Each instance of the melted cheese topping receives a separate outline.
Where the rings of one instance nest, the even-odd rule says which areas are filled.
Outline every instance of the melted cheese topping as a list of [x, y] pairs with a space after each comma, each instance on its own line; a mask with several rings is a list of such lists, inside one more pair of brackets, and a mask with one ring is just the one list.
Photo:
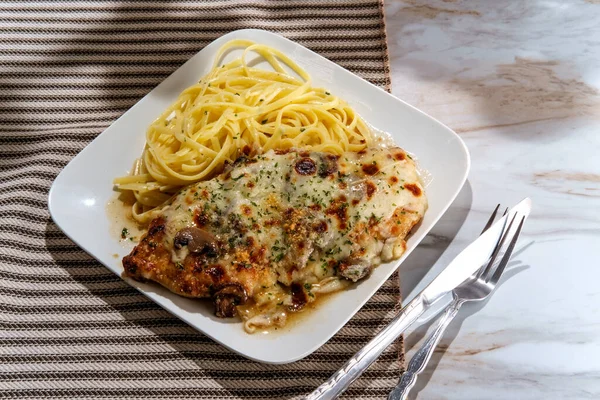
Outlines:
[[268, 273], [261, 275], [260, 282], [254, 281], [242, 274], [230, 273], [229, 279], [243, 284], [252, 302], [237, 309], [245, 322], [245, 329], [250, 332], [258, 327], [285, 324], [285, 313], [298, 308], [298, 298], [305, 302], [314, 301], [316, 295], [339, 290], [368, 274], [373, 267], [401, 256], [405, 247], [404, 238], [412, 227], [424, 214], [427, 204], [413, 161], [403, 150], [397, 148], [385, 149], [375, 148], [356, 153], [350, 152], [339, 157], [324, 153], [290, 152], [282, 155], [271, 151], [254, 159], [240, 161], [229, 171], [214, 179], [183, 188], [161, 212], [166, 221], [163, 246], [172, 249], [171, 261], [176, 264], [183, 262], [189, 253], [186, 245], [177, 250], [172, 246], [175, 235], [185, 227], [200, 227], [212, 233], [225, 250], [219, 257], [218, 264], [233, 266], [238, 269], [268, 269]]

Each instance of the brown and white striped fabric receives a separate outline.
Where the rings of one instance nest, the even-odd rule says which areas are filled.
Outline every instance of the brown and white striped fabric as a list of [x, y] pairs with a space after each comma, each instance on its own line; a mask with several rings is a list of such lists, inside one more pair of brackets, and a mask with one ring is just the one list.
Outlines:
[[[56, 175], [78, 152], [149, 91], [212, 40], [234, 29], [259, 28], [275, 31], [306, 46], [382, 87], [390, 86], [381, 0], [203, 1], [4, 1], [0, 2], [0, 398], [36, 398], [219, 399], [224, 398], [283, 399], [300, 398], [324, 381], [364, 344], [390, 319], [398, 298], [398, 283], [392, 278], [336, 336], [314, 354], [298, 362], [282, 366], [262, 365], [235, 355], [156, 306], [76, 246], [52, 223], [47, 208], [48, 191]], [[357, 399], [385, 398], [397, 380], [402, 366], [400, 345], [389, 349], [343, 397]]]

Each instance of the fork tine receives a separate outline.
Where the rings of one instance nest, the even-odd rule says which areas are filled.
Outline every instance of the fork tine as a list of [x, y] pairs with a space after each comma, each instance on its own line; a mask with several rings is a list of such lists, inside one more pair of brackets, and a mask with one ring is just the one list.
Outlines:
[[523, 225], [525, 220], [523, 216], [512, 239], [498, 267], [494, 273], [491, 279], [487, 281], [493, 284], [497, 283], [505, 268], [509, 261], [521, 231]]
[[514, 221], [516, 217], [516, 213], [511, 220], [507, 228], [502, 231], [503, 233], [501, 237], [500, 241], [496, 246], [493, 252], [490, 260], [481, 274], [477, 276], [487, 281], [487, 276], [495, 262], [496, 259], [510, 231]]
[[[498, 203], [496, 207], [493, 211], [490, 217], [485, 226], [480, 234], [481, 235], [487, 231], [491, 226], [493, 223], [495, 219], [500, 206]], [[475, 275], [475, 277], [480, 278], [482, 273], [485, 269], [483, 267], [479, 269]], [[497, 241], [496, 246], [499, 245]], [[505, 215], [506, 214], [506, 210], [504, 214]], [[498, 242], [500, 239], [499, 237]]]
[[491, 216], [487, 222], [480, 235], [482, 234], [490, 228], [494, 221], [497, 213], [500, 206], [500, 204], [498, 204], [494, 210]]

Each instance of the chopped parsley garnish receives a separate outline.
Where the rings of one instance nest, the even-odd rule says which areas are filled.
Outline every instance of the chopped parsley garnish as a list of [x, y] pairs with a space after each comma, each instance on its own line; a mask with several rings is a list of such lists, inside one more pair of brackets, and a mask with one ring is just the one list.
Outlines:
[[128, 233], [128, 229], [124, 227], [121, 232], [121, 238], [124, 239], [126, 238]]
[[381, 221], [382, 217], [378, 217], [374, 215], [376, 214], [372, 213], [371, 215], [371, 219], [375, 220], [376, 223], [379, 223]]

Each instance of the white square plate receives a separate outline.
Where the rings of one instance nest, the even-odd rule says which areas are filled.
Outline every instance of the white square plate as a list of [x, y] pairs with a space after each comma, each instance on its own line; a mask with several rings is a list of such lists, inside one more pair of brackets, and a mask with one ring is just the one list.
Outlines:
[[129, 253], [130, 248], [126, 248], [110, 233], [106, 205], [113, 196], [112, 181], [114, 177], [126, 174], [143, 149], [146, 129], [155, 118], [176, 99], [181, 91], [195, 83], [210, 70], [215, 54], [222, 44], [232, 39], [243, 38], [271, 46], [287, 54], [312, 76], [314, 86], [322, 86], [348, 101], [366, 121], [376, 128], [391, 134], [397, 144], [418, 157], [419, 163], [433, 178], [426, 190], [429, 201], [429, 208], [421, 224], [408, 241], [406, 252], [400, 260], [378, 266], [370, 277], [348, 291], [337, 294], [302, 318], [302, 322], [274, 334], [246, 334], [239, 322], [214, 318], [212, 307], [207, 301], [189, 299], [178, 296], [155, 284], [146, 284], [128, 280], [130, 284], [170, 312], [223, 345], [248, 358], [265, 363], [289, 363], [307, 356], [326, 342], [359, 310], [427, 234], [453, 201], [466, 180], [470, 163], [468, 151], [460, 138], [451, 130], [432, 118], [321, 56], [281, 36], [262, 30], [239, 30], [225, 35], [210, 44], [193, 57], [124, 114], [74, 158], [57, 177], [49, 193], [49, 209], [53, 219], [69, 238], [119, 276], [123, 272], [121, 257]]

